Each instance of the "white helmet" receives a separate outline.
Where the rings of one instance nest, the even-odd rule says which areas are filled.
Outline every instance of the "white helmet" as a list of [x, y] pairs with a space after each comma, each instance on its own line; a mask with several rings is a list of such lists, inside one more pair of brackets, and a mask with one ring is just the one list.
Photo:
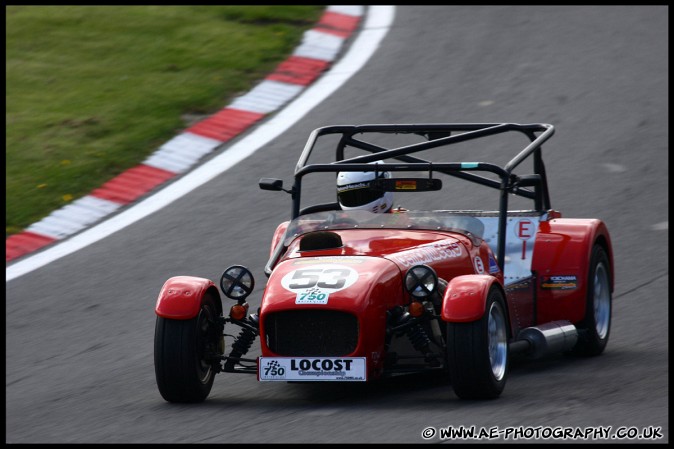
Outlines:
[[[374, 171], [368, 171], [366, 172], [339, 172], [337, 178], [337, 195], [339, 204], [343, 210], [367, 210], [374, 213], [381, 213], [388, 212], [391, 208], [393, 204], [393, 193], [374, 190], [370, 187], [376, 175]], [[391, 178], [391, 172], [378, 172], [379, 178]], [[383, 163], [383, 161], [379, 161], [375, 163]]]

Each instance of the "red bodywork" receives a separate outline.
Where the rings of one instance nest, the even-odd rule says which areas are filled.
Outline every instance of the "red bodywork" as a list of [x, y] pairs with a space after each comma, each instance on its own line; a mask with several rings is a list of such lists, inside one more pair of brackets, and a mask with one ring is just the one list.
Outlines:
[[[480, 319], [484, 314], [486, 297], [493, 284], [506, 292], [511, 338], [525, 327], [562, 319], [576, 323], [584, 318], [590, 248], [596, 241], [611, 249], [610, 237], [605, 225], [599, 220], [569, 219], [556, 218], [540, 223], [533, 253], [532, 271], [538, 275], [529, 282], [505, 288], [502, 271], [488, 272], [493, 252], [485, 241], [478, 240], [478, 245], [461, 233], [386, 229], [335, 230], [343, 242], [343, 247], [300, 252], [299, 245], [303, 235], [293, 241], [272, 272], [263, 297], [260, 314], [261, 347], [263, 356], [281, 356], [271, 350], [266, 341], [265, 317], [279, 311], [315, 309], [347, 312], [357, 317], [360, 329], [358, 343], [353, 352], [342, 356], [368, 357], [368, 379], [382, 375], [385, 351], [386, 312], [396, 306], [407, 306], [412, 301], [403, 286], [405, 272], [414, 264], [430, 265], [448, 284], [442, 303], [441, 316], [445, 322], [468, 322]], [[296, 270], [331, 264], [350, 267], [358, 273], [358, 280], [348, 287], [331, 294], [326, 304], [296, 304], [297, 293], [283, 285], [282, 280]], [[577, 287], [563, 290], [542, 288], [543, 282], [548, 276], [576, 276]], [[281, 223], [272, 241], [272, 250], [279, 242], [288, 223]], [[613, 267], [612, 256], [609, 251], [612, 272]], [[480, 261], [484, 271], [479, 271]]]
[[[604, 247], [609, 257], [610, 273], [614, 273], [614, 268], [611, 239], [606, 226], [600, 219], [568, 219], [559, 218], [540, 223], [532, 263], [532, 269], [537, 275], [537, 309], [536, 324], [557, 320], [567, 320], [573, 323], [580, 322], [584, 318], [587, 287], [587, 280], [592, 246], [597, 243]], [[554, 275], [576, 276], [578, 286], [574, 289], [548, 289], [543, 286], [546, 279]], [[614, 279], [610, 277], [610, 290], [613, 291]]]
[[[411, 300], [403, 285], [403, 278], [408, 268], [421, 263], [431, 266], [442, 280], [456, 280], [447, 291], [449, 296], [453, 295], [457, 290], [469, 286], [502, 283], [502, 276], [500, 272], [495, 275], [477, 275], [473, 259], [479, 255], [487, 267], [490, 250], [484, 241], [480, 246], [474, 246], [470, 238], [457, 233], [410, 230], [363, 230], [336, 230], [344, 243], [343, 247], [323, 250], [299, 251], [300, 237], [290, 244], [285, 255], [275, 267], [270, 277], [263, 297], [260, 315], [260, 331], [263, 356], [279, 356], [268, 347], [265, 337], [265, 318], [270, 314], [286, 310], [313, 309], [341, 311], [356, 315], [360, 331], [358, 344], [353, 352], [343, 356], [368, 357], [368, 378], [375, 378], [382, 374], [385, 351], [386, 312], [396, 306], [407, 306]], [[326, 304], [296, 304], [297, 293], [284, 287], [282, 280], [296, 270], [325, 264], [346, 265], [358, 273], [358, 280], [347, 288], [331, 294]], [[478, 319], [484, 311], [484, 289], [479, 289], [470, 301], [457, 300], [447, 301], [447, 314], [443, 311], [443, 319], [461, 321]]]
[[159, 317], [170, 319], [186, 320], [194, 318], [198, 313], [204, 296], [208, 290], [216, 298], [220, 298], [217, 289], [212, 281], [207, 279], [191, 276], [177, 276], [169, 279], [165, 282], [160, 292], [156, 303], [155, 312]]
[[[584, 318], [590, 250], [593, 244], [600, 243], [607, 249], [612, 273], [613, 267], [610, 236], [604, 223], [595, 219], [554, 219], [540, 222], [533, 253], [531, 281], [506, 287], [500, 270], [479, 272], [479, 263], [488, 268], [494, 255], [487, 243], [478, 239], [478, 246], [468, 237], [460, 233], [413, 230], [381, 229], [335, 230], [343, 242], [343, 247], [319, 250], [299, 251], [302, 235], [292, 242], [272, 272], [263, 296], [260, 313], [261, 352], [263, 356], [280, 356], [267, 345], [265, 322], [267, 316], [280, 311], [313, 309], [339, 311], [354, 315], [358, 321], [358, 342], [353, 352], [342, 356], [366, 357], [368, 361], [368, 379], [382, 375], [385, 352], [386, 312], [397, 306], [408, 306], [411, 300], [402, 283], [408, 268], [418, 264], [430, 265], [440, 277], [448, 282], [441, 306], [441, 318], [446, 322], [468, 322], [480, 319], [484, 315], [486, 296], [494, 284], [506, 292], [511, 338], [526, 327], [558, 320], [567, 320], [576, 324]], [[296, 304], [298, 293], [284, 286], [282, 280], [293, 272], [326, 265], [348, 267], [358, 274], [352, 285], [330, 294], [325, 304]], [[207, 279], [189, 276], [177, 276], [167, 280], [160, 292], [156, 306], [157, 316], [180, 320], [195, 318], [206, 292], [220, 298], [213, 282]], [[574, 276], [576, 288], [560, 289], [545, 288], [546, 280], [554, 276]], [[279, 243], [287, 225], [286, 221], [279, 226], [272, 240], [272, 248]], [[308, 271], [310, 276], [321, 273]]]

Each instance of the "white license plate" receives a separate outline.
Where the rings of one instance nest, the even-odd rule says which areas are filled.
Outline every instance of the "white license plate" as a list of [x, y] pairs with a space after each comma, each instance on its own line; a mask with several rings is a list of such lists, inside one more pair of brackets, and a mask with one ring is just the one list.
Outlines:
[[263, 381], [366, 381], [366, 357], [258, 357], [258, 380]]

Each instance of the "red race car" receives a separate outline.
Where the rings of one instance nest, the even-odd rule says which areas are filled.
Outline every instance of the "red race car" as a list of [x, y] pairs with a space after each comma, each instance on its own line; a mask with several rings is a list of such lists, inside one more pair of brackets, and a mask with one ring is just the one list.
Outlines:
[[[156, 302], [155, 359], [156, 380], [162, 397], [169, 402], [198, 402], [207, 399], [217, 372], [256, 374], [259, 381], [363, 382], [398, 374], [435, 370], [447, 375], [458, 398], [498, 398], [506, 385], [511, 357], [517, 353], [534, 358], [561, 351], [593, 356], [603, 352], [609, 337], [614, 280], [612, 244], [608, 230], [602, 220], [565, 218], [551, 207], [541, 146], [555, 131], [549, 124], [473, 123], [467, 124], [441, 124], [330, 126], [313, 130], [297, 164], [292, 187], [286, 189], [280, 179], [262, 178], [260, 188], [291, 194], [291, 220], [280, 224], [272, 238], [270, 258], [264, 270], [268, 278], [259, 309], [251, 312], [245, 299], [254, 289], [253, 274], [241, 264], [227, 268], [219, 281], [221, 291], [236, 302], [227, 312], [213, 280], [183, 275], [167, 279]], [[399, 192], [448, 198], [453, 194], [443, 192], [443, 182], [457, 179], [498, 190], [498, 211], [392, 209], [392, 194]], [[527, 145], [503, 166], [482, 162], [445, 162], [450, 149], [504, 134], [524, 137]], [[316, 197], [307, 179], [327, 173], [332, 182], [330, 200], [302, 207], [302, 196]], [[327, 163], [308, 163], [313, 151], [327, 148], [336, 153]], [[511, 211], [509, 201], [514, 195], [533, 208]], [[227, 350], [224, 339], [226, 327], [241, 328]], [[261, 357], [245, 358], [258, 335], [261, 347]], [[526, 160], [534, 167], [523, 174], [513, 173]]]

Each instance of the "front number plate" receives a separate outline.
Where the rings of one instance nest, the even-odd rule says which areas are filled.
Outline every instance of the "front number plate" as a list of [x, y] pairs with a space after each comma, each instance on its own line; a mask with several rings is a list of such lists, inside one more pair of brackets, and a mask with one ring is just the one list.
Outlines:
[[258, 380], [263, 381], [366, 381], [366, 357], [352, 357], [340, 358], [328, 357], [324, 358], [320, 357], [258, 357]]

